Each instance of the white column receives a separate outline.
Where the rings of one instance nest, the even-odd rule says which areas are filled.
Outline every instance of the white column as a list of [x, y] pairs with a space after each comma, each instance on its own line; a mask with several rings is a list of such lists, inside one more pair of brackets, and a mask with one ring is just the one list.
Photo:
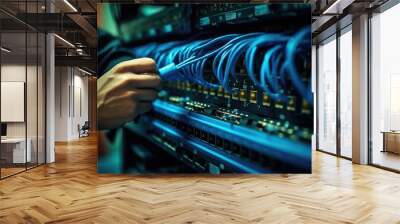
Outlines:
[[46, 113], [47, 117], [46, 118], [46, 141], [47, 145], [46, 154], [46, 163], [50, 163], [55, 161], [55, 150], [54, 146], [55, 126], [55, 73], [54, 66], [55, 68], [55, 63], [54, 46], [55, 48], [54, 39], [54, 34], [47, 34], [46, 39], [46, 50], [47, 48], [46, 57], [47, 62], [46, 73], [47, 74], [46, 81], [46, 96], [47, 104]]
[[[54, 143], [55, 129], [55, 47], [54, 34], [50, 33], [46, 35], [46, 117], [46, 163], [51, 163], [55, 161], [55, 147]], [[51, 1], [46, 1], [47, 12], [50, 12], [54, 11], [54, 7]]]
[[368, 164], [368, 15], [362, 15], [353, 19], [352, 28], [352, 65], [353, 63], [352, 70], [353, 75], [352, 82], [352, 93], [353, 97], [352, 104], [352, 159], [354, 163], [361, 164]]

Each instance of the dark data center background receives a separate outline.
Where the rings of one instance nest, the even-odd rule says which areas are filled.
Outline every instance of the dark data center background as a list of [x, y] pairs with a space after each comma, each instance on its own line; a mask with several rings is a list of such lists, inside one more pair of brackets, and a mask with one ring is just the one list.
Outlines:
[[[98, 172], [106, 173], [311, 173], [311, 140], [313, 124], [313, 102], [311, 90], [311, 6], [307, 4], [208, 4], [128, 5], [112, 4], [109, 8], [117, 24], [117, 29], [123, 44], [107, 55], [99, 54], [98, 60], [100, 64], [115, 58], [122, 49], [132, 54], [132, 58], [147, 57], [154, 58], [159, 69], [172, 63], [179, 67], [183, 62], [191, 61], [170, 77], [163, 77], [162, 89], [157, 100], [153, 104], [153, 110], [121, 128], [104, 132], [98, 162]], [[98, 44], [99, 52], [106, 47], [101, 37]], [[111, 63], [103, 70], [99, 70], [100, 75], [115, 65]]]

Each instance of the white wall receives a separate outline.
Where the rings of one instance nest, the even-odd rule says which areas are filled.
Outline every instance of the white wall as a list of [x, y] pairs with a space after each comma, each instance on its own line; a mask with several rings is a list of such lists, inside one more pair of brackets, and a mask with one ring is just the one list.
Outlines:
[[[25, 78], [26, 72], [25, 68], [26, 70], [25, 64], [3, 64], [1, 67], [1, 81], [8, 82], [6, 81], [11, 81], [26, 82]], [[7, 136], [10, 137], [25, 137], [25, 122], [7, 122]], [[28, 75], [33, 69], [37, 69], [32, 66], [28, 66]], [[35, 95], [36, 97], [36, 91], [35, 94], [31, 93], [27, 93], [28, 97], [31, 96]], [[1, 108], [1, 110], [5, 110], [8, 108]], [[32, 120], [29, 117], [28, 118], [28, 120]]]
[[88, 121], [88, 78], [84, 76], [84, 73], [80, 72], [78, 69], [70, 67], [56, 67], [56, 82], [55, 105], [55, 121], [56, 126], [55, 141], [67, 141], [79, 138], [78, 125], [83, 125], [85, 121]]
[[[16, 81], [25, 82], [25, 76], [26, 72], [25, 69], [25, 64], [3, 64], [1, 67], [1, 81]], [[24, 138], [25, 136], [25, 122], [7, 122], [7, 137], [14, 138], [12, 137], [20, 138]], [[8, 108], [1, 108], [1, 110], [5, 110]]]
[[68, 115], [69, 117], [68, 110], [69, 107], [68, 102], [69, 98], [68, 93], [68, 89], [70, 81], [69, 80], [68, 71], [69, 71], [67, 67], [56, 67], [55, 70], [55, 128], [55, 141], [68, 141]]
[[73, 94], [75, 95], [73, 96], [74, 102], [73, 115], [72, 124], [72, 136], [78, 137], [78, 130], [77, 128], [78, 124], [82, 126], [88, 119], [88, 78], [81, 75], [83, 75], [84, 74], [78, 71], [80, 70], [75, 70], [74, 80], [73, 84], [74, 88]]
[[[26, 72], [25, 69], [25, 64], [5, 64], [1, 66], [1, 81], [16, 81], [25, 82], [25, 76]], [[12, 123], [7, 123], [7, 136], [10, 137], [25, 137], [25, 123], [23, 122], [10, 122]], [[1, 108], [1, 110], [6, 110], [6, 108]]]

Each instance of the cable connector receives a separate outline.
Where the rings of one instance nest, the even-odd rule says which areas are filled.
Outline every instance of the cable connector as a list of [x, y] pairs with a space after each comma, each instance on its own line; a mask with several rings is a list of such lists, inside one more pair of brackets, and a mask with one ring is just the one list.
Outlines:
[[159, 74], [161, 78], [161, 79], [166, 80], [170, 80], [176, 78], [178, 71], [178, 69], [174, 62], [169, 64], [159, 69]]

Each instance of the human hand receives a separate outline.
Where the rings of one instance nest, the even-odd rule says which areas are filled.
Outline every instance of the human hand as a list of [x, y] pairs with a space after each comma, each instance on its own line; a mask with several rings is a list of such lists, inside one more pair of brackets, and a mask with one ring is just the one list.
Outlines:
[[99, 129], [110, 129], [119, 127], [125, 123], [134, 119], [139, 115], [148, 111], [151, 109], [152, 101], [156, 99], [161, 81], [159, 76], [156, 73], [156, 65], [153, 59], [147, 58], [140, 58], [119, 63], [97, 80], [97, 99], [98, 121]]

